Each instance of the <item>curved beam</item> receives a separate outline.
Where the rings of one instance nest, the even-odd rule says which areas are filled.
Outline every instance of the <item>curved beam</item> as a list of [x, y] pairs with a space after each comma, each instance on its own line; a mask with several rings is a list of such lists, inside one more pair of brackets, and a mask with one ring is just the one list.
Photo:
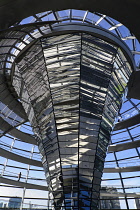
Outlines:
[[[92, 12], [98, 12], [109, 16], [112, 17], [122, 23], [126, 25], [139, 39], [140, 41], [140, 30], [138, 26], [139, 26], [140, 14], [139, 10], [140, 6], [140, 1], [128, 0], [123, 1], [119, 0], [105, 0], [107, 1], [101, 0], [97, 0], [99, 1], [93, 0], [82, 0], [78, 1], [72, 0], [66, 0], [68, 1], [60, 0], [58, 1], [54, 0], [48, 1], [50, 0], [34, 0], [34, 4], [31, 0], [1, 0], [0, 5], [0, 28], [3, 29], [8, 27], [22, 20], [22, 19], [37, 13], [43, 12], [47, 10], [49, 11], [52, 10], [57, 11], [65, 9], [75, 9], [88, 10]], [[126, 6], [127, 4], [127, 8], [126, 10]]]
[[27, 133], [23, 132], [12, 126], [8, 123], [1, 117], [0, 118], [0, 129], [5, 133], [7, 133], [16, 138], [20, 140], [21, 141], [32, 144], [37, 145], [37, 143], [34, 137], [31, 135]]
[[138, 141], [129, 142], [120, 144], [115, 145], [117, 144], [110, 145], [108, 149], [108, 152], [116, 152], [130, 149], [140, 147], [140, 140], [136, 140]]
[[12, 129], [7, 133], [17, 138], [21, 141], [23, 141], [23, 142], [32, 144], [37, 145], [37, 142], [34, 137], [29, 134], [23, 132], [15, 128]]
[[129, 197], [140, 198], [140, 193], [102, 193], [101, 191], [100, 196], [105, 197]]
[[[46, 186], [37, 185], [28, 183], [21, 182], [10, 179], [4, 178], [5, 177], [0, 177], [0, 182], [3, 183], [17, 186], [21, 187], [25, 187], [27, 189], [35, 189], [39, 190], [48, 191], [48, 187]], [[136, 198], [135, 197], [139, 198], [140, 197], [140, 193], [105, 193], [101, 192], [100, 195], [100, 196], [105, 197], [132, 197]]]
[[19, 162], [35, 166], [39, 167], [43, 167], [41, 161], [34, 160], [29, 158], [24, 157], [20, 155], [18, 155], [16, 154], [1, 148], [0, 149], [0, 156], [13, 160]]
[[129, 172], [140, 171], [140, 166], [134, 166], [130, 167], [123, 167], [109, 168], [104, 168], [104, 173], [118, 173], [121, 172], [119, 173], [124, 172]]
[[14, 112], [16, 114], [22, 118], [26, 120], [27, 120], [27, 116], [23, 108], [21, 103], [16, 99], [14, 97], [9, 90], [6, 84], [5, 77], [5, 76], [1, 74], [0, 77], [0, 101], [7, 106], [8, 106], [8, 108]]
[[[123, 52], [129, 61], [133, 70], [135, 70], [135, 62], [131, 52], [127, 45], [117, 36], [111, 32], [103, 28], [97, 26], [84, 23], [72, 23], [68, 22], [70, 23], [62, 23], [54, 25], [52, 25], [52, 29], [50, 30], [43, 31], [44, 35], [43, 36], [39, 34], [35, 34], [36, 40], [40, 38], [41, 37], [45, 37], [58, 35], [76, 32], [85, 32], [89, 34], [93, 35], [110, 42], [120, 47]], [[26, 48], [21, 51], [17, 56], [15, 61], [18, 63], [18, 60], [20, 60], [20, 56], [23, 57], [22, 52], [25, 53], [26, 51], [24, 50], [29, 48], [28, 47], [27, 45]], [[26, 25], [23, 25], [25, 31], [26, 26], [28, 29], [28, 24], [24, 24]], [[40, 23], [33, 24], [37, 26], [40, 25], [38, 24]], [[14, 31], [14, 27], [11, 29]], [[15, 29], [16, 31], [18, 27], [18, 26]], [[29, 45], [30, 48], [31, 44], [31, 42]], [[45, 26], [45, 21], [44, 24]], [[42, 23], [43, 25], [43, 22]], [[7, 30], [6, 31], [7, 33]], [[34, 44], [34, 41], [33, 42]]]
[[133, 126], [139, 123], [140, 123], [140, 114], [138, 114], [132, 117], [122, 121], [116, 124], [113, 130], [115, 131], [127, 128], [128, 127]]
[[27, 183], [22, 182], [13, 180], [12, 179], [8, 179], [3, 177], [0, 177], [0, 182], [3, 183], [11, 185], [18, 186], [24, 188], [25, 187], [27, 189], [34, 189], [39, 190], [48, 191], [48, 187], [44, 186], [38, 185]]
[[[10, 179], [4, 178], [5, 177], [0, 177], [0, 182], [3, 183], [11, 185], [13, 185], [21, 187], [25, 187], [27, 189], [35, 189], [39, 190], [48, 191], [48, 187], [46, 186], [37, 185], [28, 183], [21, 182]], [[105, 197], [129, 197], [140, 198], [140, 193], [106, 193], [102, 192], [101, 191], [100, 196]]]

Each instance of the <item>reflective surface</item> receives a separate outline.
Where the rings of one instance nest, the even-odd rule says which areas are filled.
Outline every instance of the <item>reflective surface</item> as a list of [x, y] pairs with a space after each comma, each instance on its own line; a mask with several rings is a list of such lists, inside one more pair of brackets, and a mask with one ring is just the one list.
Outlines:
[[24, 56], [15, 66], [15, 72], [13, 78], [13, 84], [18, 94], [30, 121], [37, 139], [40, 151], [43, 157], [43, 165], [46, 172], [50, 192], [53, 195], [55, 208], [59, 210], [63, 204], [64, 208], [86, 209], [97, 209], [100, 185], [107, 147], [110, 139], [110, 134], [115, 117], [120, 107], [123, 92], [131, 72], [130, 66], [121, 50], [115, 46], [100, 39], [84, 33], [76, 34], [70, 34], [41, 39], [34, 44], [24, 55]]

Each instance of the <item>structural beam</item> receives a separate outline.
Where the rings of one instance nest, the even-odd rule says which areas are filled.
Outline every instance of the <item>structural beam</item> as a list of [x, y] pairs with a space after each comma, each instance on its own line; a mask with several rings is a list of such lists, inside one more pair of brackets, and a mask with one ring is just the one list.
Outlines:
[[129, 142], [120, 144], [115, 145], [117, 144], [110, 145], [108, 149], [108, 152], [116, 152], [130, 149], [140, 147], [140, 140], [136, 140], [138, 141]]
[[114, 130], [115, 131], [127, 128], [135, 125], [139, 123], [140, 123], [140, 114], [138, 114], [132, 117], [127, 119], [120, 122], [115, 125]]
[[5, 77], [6, 76], [2, 75], [0, 77], [0, 99], [3, 104], [7, 105], [10, 110], [11, 110], [16, 114], [22, 118], [26, 120], [27, 120], [27, 116], [20, 102], [16, 99], [15, 98], [11, 93], [7, 87], [5, 79]]
[[100, 196], [105, 197], [127, 197], [140, 198], [140, 193], [100, 193]]
[[18, 181], [17, 181], [10, 179], [2, 177], [0, 177], [0, 182], [3, 183], [11, 185], [17, 186], [28, 189], [34, 189], [39, 190], [48, 191], [48, 187], [46, 186], [37, 185], [33, 184], [26, 183]]
[[41, 161], [34, 160], [29, 158], [24, 157], [20, 155], [18, 155], [16, 154], [1, 148], [0, 149], [0, 154], [1, 156], [15, 161], [31, 165], [39, 167], [42, 167], [42, 165]]
[[123, 167], [109, 168], [104, 168], [104, 173], [116, 173], [127, 172], [131, 172], [140, 171], [140, 166], [134, 166], [130, 167]]
[[7, 133], [17, 138], [21, 141], [23, 141], [23, 142], [32, 144], [37, 145], [37, 143], [34, 137], [30, 135], [15, 128], [12, 129]]
[[[48, 187], [46, 186], [44, 186], [32, 184], [21, 182], [10, 179], [4, 178], [5, 177], [0, 177], [0, 182], [3, 183], [17, 186], [21, 187], [25, 187], [27, 189], [34, 189], [39, 190], [48, 191]], [[101, 191], [100, 196], [105, 197], [129, 197], [140, 198], [140, 193], [102, 193]]]
[[2, 134], [7, 133], [16, 138], [24, 142], [32, 144], [37, 145], [37, 143], [34, 137], [31, 135], [27, 133], [21, 131], [11, 125], [1, 117], [0, 118], [0, 128], [3, 132], [4, 133]]

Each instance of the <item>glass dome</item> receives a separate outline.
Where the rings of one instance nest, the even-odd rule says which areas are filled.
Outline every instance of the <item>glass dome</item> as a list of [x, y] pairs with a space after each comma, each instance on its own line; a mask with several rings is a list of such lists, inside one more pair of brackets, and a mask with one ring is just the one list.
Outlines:
[[[2, 208], [14, 208], [43, 209], [53, 209], [53, 202], [49, 193], [44, 172], [41, 161], [41, 159], [31, 126], [25, 116], [25, 114], [17, 104], [7, 106], [11, 104], [5, 100], [5, 103], [1, 100], [1, 125], [2, 125], [0, 142], [1, 146], [0, 169], [1, 173], [0, 200], [1, 198], [0, 204]], [[140, 104], [140, 100], [126, 97], [127, 93], [123, 95], [123, 104], [115, 120], [114, 129], [112, 132], [105, 163], [104, 172], [102, 178], [100, 198], [100, 209], [140, 209], [140, 187], [138, 183], [140, 182], [140, 170], [139, 159], [140, 155], [139, 142], [139, 122], [132, 124], [121, 129], [117, 129], [117, 124], [139, 116]], [[12, 64], [23, 49], [36, 39], [44, 35], [46, 30], [52, 30], [53, 28], [61, 23], [79, 23], [102, 28], [111, 32], [122, 40], [129, 48], [133, 56], [136, 66], [136, 71], [139, 71], [140, 49], [139, 43], [135, 36], [122, 24], [110, 17], [96, 12], [94, 13], [87, 11], [68, 9], [69, 10], [57, 11], [46, 11], [27, 18], [13, 25], [5, 31], [2, 31], [0, 35], [1, 39], [0, 43], [1, 47], [0, 55], [1, 65], [0, 72], [5, 75], [9, 86], [10, 93], [16, 98], [18, 97], [13, 89], [10, 79], [13, 75], [13, 68]], [[1, 95], [9, 94], [2, 90]], [[21, 110], [20, 113], [16, 110]]]

